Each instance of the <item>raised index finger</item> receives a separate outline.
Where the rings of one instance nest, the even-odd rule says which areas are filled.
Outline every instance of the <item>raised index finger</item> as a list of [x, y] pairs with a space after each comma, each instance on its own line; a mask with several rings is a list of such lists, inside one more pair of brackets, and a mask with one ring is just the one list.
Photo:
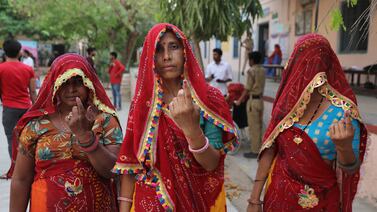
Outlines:
[[187, 80], [184, 80], [183, 83], [183, 88], [186, 101], [188, 101], [192, 102], [192, 100], [191, 91], [189, 86]]
[[84, 114], [85, 109], [82, 103], [80, 98], [78, 97], [76, 97], [76, 101], [78, 110], [78, 114], [80, 115]]
[[353, 127], [352, 124], [350, 116], [350, 112], [348, 111], [347, 110], [344, 114], [345, 126], [347, 131], [352, 130]]

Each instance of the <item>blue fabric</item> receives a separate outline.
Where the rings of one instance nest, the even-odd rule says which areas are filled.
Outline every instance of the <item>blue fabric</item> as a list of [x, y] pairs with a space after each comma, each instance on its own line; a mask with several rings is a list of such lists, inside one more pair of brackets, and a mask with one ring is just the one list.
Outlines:
[[[344, 117], [344, 112], [342, 108], [337, 107], [331, 104], [326, 111], [317, 119], [312, 122], [305, 130], [305, 131], [313, 141], [316, 145], [323, 159], [332, 160], [336, 159], [336, 150], [334, 144], [329, 136], [329, 128], [335, 120], [339, 121]], [[360, 126], [358, 121], [353, 119], [352, 124], [355, 130], [354, 138], [352, 144], [354, 153], [357, 158], [359, 154], [360, 132]], [[297, 124], [296, 122], [295, 126], [301, 129], [305, 129], [305, 125]]]
[[120, 88], [120, 84], [111, 84], [112, 90], [113, 100], [113, 104], [118, 110], [121, 109], [121, 97]]
[[200, 121], [200, 125], [205, 135], [208, 139], [211, 145], [216, 149], [220, 149], [224, 148], [224, 145], [222, 139], [222, 129], [211, 123], [205, 119], [204, 119], [202, 115], [201, 114]]
[[[281, 64], [282, 58], [277, 54], [275, 54], [271, 64]], [[276, 75], [275, 71], [276, 73], [276, 68], [269, 68], [267, 71], [267, 76], [274, 76]]]

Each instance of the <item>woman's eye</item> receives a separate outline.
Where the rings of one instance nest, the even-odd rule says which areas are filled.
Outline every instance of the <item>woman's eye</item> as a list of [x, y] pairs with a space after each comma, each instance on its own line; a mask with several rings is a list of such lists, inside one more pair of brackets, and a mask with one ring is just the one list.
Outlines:
[[179, 48], [180, 47], [176, 44], [172, 44], [171, 43], [170, 48], [174, 50]]

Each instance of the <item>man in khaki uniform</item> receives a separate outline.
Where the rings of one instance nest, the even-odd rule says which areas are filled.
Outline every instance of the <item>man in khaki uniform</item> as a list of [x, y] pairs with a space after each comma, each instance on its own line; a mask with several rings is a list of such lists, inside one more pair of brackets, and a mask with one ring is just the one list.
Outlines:
[[244, 157], [249, 158], [257, 158], [261, 145], [262, 139], [263, 109], [264, 107], [262, 99], [265, 85], [265, 69], [261, 66], [262, 56], [261, 52], [252, 52], [248, 54], [249, 58], [249, 64], [251, 68], [247, 72], [247, 80], [245, 90], [239, 99], [234, 103], [237, 105], [241, 104], [241, 103], [249, 93], [249, 99], [247, 103], [247, 114], [248, 118], [249, 134], [251, 142], [251, 152], [244, 153]]

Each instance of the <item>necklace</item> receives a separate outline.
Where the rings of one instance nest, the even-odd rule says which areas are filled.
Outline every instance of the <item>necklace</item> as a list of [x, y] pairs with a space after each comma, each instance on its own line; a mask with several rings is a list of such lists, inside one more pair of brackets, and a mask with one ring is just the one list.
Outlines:
[[318, 110], [320, 107], [323, 101], [323, 97], [322, 97], [319, 104], [318, 105], [316, 109], [311, 117], [308, 122], [302, 130], [300, 134], [301, 135], [295, 135], [293, 141], [298, 145], [303, 141], [302, 137], [301, 137], [303, 133], [310, 124], [312, 123], [313, 119], [318, 111]]

